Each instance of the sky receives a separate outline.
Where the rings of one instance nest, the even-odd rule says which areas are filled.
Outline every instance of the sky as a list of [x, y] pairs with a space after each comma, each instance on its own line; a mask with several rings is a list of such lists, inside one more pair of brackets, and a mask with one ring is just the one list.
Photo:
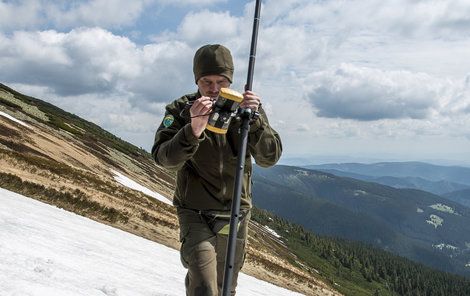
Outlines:
[[[399, 161], [418, 160], [439, 163], [470, 165], [470, 3], [466, 0], [350, 0], [264, 0], [262, 5], [253, 90], [259, 94], [272, 126], [280, 133], [284, 147], [282, 162], [292, 158], [309, 159], [310, 163], [356, 161]], [[202, 0], [103, 0], [71, 1], [26, 0], [22, 1], [0, 1], [0, 81], [20, 91], [47, 101], [95, 123], [139, 147], [150, 150], [155, 131], [163, 118], [164, 106], [176, 98], [196, 90], [192, 70], [192, 60], [195, 50], [205, 44], [224, 43], [232, 52], [235, 63], [234, 90], [242, 91], [246, 78], [254, 10], [254, 1]]]
[[[23, 196], [0, 188], [0, 272], [0, 294], [5, 296], [14, 295], [37, 296], [131, 296], [178, 296], [184, 294], [184, 279], [186, 271], [181, 265], [178, 251], [128, 233]], [[263, 296], [278, 295], [301, 295], [240, 273], [237, 295]]]

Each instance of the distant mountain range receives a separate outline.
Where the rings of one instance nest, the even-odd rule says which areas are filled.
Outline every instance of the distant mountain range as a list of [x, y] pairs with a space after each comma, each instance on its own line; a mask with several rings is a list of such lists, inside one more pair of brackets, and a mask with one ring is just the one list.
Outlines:
[[[470, 209], [456, 202], [428, 192], [412, 189], [397, 189], [392, 187], [298, 167], [284, 166], [277, 166], [268, 170], [256, 167], [254, 174], [254, 202], [256, 206], [267, 209], [280, 216], [302, 225], [315, 232], [320, 234], [365, 242], [425, 264], [447, 271], [466, 275], [470, 275]], [[423, 170], [430, 167], [420, 163], [415, 167]], [[386, 172], [376, 169], [376, 174]], [[425, 171], [428, 178], [433, 174]], [[403, 176], [409, 172], [402, 171]]]
[[470, 188], [470, 168], [458, 166], [442, 166], [419, 162], [382, 162], [371, 164], [351, 163], [312, 165], [304, 166], [304, 168], [322, 171], [345, 177], [349, 177], [361, 180], [374, 182], [398, 188], [407, 188], [418, 189], [441, 195]]
[[352, 178], [365, 181], [373, 182], [397, 188], [402, 188], [417, 189], [430, 192], [436, 194], [441, 195], [446, 194], [452, 192], [470, 188], [470, 186], [462, 184], [447, 181], [447, 180], [436, 181], [432, 181], [419, 177], [405, 177], [383, 176], [376, 177], [376, 176], [361, 175], [361, 174], [346, 172], [342, 171], [333, 169], [319, 169], [317, 170], [329, 173], [339, 176]]

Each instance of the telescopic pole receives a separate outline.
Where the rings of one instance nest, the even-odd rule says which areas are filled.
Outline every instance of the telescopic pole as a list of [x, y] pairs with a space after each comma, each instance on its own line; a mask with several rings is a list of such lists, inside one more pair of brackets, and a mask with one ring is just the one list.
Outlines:
[[254, 70], [256, 55], [256, 51], [258, 35], [258, 30], [260, 18], [261, 2], [261, 0], [256, 0], [255, 9], [254, 20], [253, 24], [251, 44], [250, 51], [248, 71], [247, 78], [247, 82], [245, 86], [245, 90], [252, 90], [252, 86], [253, 80]]
[[[239, 151], [237, 162], [237, 169], [232, 200], [230, 224], [230, 227], [228, 239], [224, 274], [222, 296], [229, 296], [231, 292], [234, 268], [234, 263], [240, 211], [241, 192], [243, 184], [243, 178], [248, 138], [249, 127], [252, 116], [251, 109], [242, 109], [239, 114], [242, 122], [241, 127]], [[261, 0], [256, 0], [252, 35], [249, 62], [247, 80], [245, 87], [245, 90], [251, 90], [252, 86], [255, 60], [261, 4]]]

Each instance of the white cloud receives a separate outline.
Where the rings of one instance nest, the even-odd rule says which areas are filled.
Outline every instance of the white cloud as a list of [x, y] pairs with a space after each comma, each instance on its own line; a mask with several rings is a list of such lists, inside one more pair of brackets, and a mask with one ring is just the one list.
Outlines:
[[227, 2], [229, 0], [157, 0], [161, 3], [167, 5], [186, 6], [186, 5], [203, 6], [213, 5], [219, 3]]
[[292, 24], [300, 24], [312, 26], [318, 31], [328, 31], [333, 32], [339, 29], [346, 30], [352, 34], [359, 32], [398, 34], [404, 36], [421, 38], [430, 36], [449, 37], [449, 33], [467, 36], [466, 24], [470, 22], [470, 2], [463, 0], [448, 1], [444, 0], [426, 1], [402, 0], [386, 0], [378, 2], [374, 0], [354, 1], [310, 1], [306, 0], [300, 1], [288, 1], [274, 0], [269, 2], [273, 7], [275, 3], [283, 7], [283, 9], [269, 7], [270, 18], [281, 18], [283, 23]]
[[305, 132], [310, 130], [310, 126], [308, 124], [302, 123], [303, 124], [298, 124], [296, 128], [297, 131], [300, 132]]
[[227, 2], [227, 0], [137, 0], [130, 1], [126, 0], [78, 0], [74, 1], [62, 0], [19, 0], [17, 1], [0, 1], [0, 30], [36, 29], [40, 27], [43, 29], [53, 29], [61, 31], [65, 29], [70, 29], [83, 26], [90, 27], [99, 27], [109, 29], [120, 29], [128, 27], [133, 27], [142, 17], [147, 11], [154, 11], [153, 17], [162, 8], [168, 6], [176, 7], [187, 10], [196, 7], [212, 7], [218, 4]]
[[224, 41], [234, 37], [238, 34], [238, 28], [239, 22], [236, 17], [231, 16], [229, 12], [213, 12], [206, 10], [193, 13], [192, 12], [186, 15], [179, 26], [176, 34], [178, 39], [193, 44], [216, 43], [225, 43]]
[[[294, 68], [299, 75], [299, 69], [304, 72], [310, 67], [310, 71], [345, 62], [386, 69], [426, 72], [439, 75], [465, 75], [470, 67], [467, 49], [470, 45], [468, 41], [469, 33], [466, 26], [470, 18], [470, 1], [446, 1], [442, 0], [430, 1], [394, 0], [377, 1], [373, 0], [357, 1], [310, 1], [306, 0], [292, 1], [270, 0], [263, 7], [261, 24], [265, 27], [261, 30], [260, 41], [260, 52], [273, 50], [275, 61], [285, 59], [287, 55], [292, 55], [290, 63], [283, 63], [282, 67]], [[269, 37], [269, 30], [273, 31], [274, 38]], [[298, 61], [292, 60], [295, 56], [301, 56]], [[289, 35], [286, 28], [294, 28]], [[284, 30], [288, 34], [281, 34]], [[266, 41], [265, 49], [262, 45]]]
[[184, 43], [176, 41], [166, 41], [161, 43], [146, 45], [142, 50], [140, 61], [142, 70], [136, 78], [128, 82], [128, 86], [129, 90], [138, 95], [139, 98], [152, 101], [160, 101], [168, 102], [182, 95], [196, 90], [192, 70], [192, 58], [195, 51]]
[[428, 118], [434, 115], [434, 112], [442, 113], [448, 111], [442, 108], [454, 99], [450, 96], [456, 92], [462, 92], [449, 81], [439, 79], [423, 73], [413, 73], [406, 71], [386, 71], [356, 66], [349, 64], [343, 64], [338, 67], [312, 74], [307, 80], [313, 83], [312, 89], [308, 94], [309, 99], [317, 111], [318, 116], [324, 117], [354, 119], [359, 120], [400, 119], [404, 118], [421, 119]]
[[44, 0], [24, 0], [11, 3], [0, 2], [0, 29], [15, 29], [13, 30], [32, 28], [39, 25], [51, 28], [70, 28], [84, 26], [99, 26], [105, 28], [118, 28], [133, 25], [143, 12], [145, 8], [157, 0], [136, 0], [132, 1], [122, 0], [102, 0], [70, 1], [62, 0], [58, 1]]
[[169, 100], [178, 95], [179, 90], [192, 85], [192, 76], [190, 67], [192, 50], [184, 44], [179, 42], [167, 42], [139, 47], [127, 38], [118, 36], [99, 28], [82, 28], [73, 30], [67, 33], [59, 33], [55, 31], [31, 32], [20, 31], [15, 33], [9, 38], [1, 35], [0, 39], [4, 41], [4, 46], [0, 47], [0, 61], [3, 69], [1, 78], [7, 82], [47, 86], [56, 93], [63, 96], [70, 96], [91, 93], [125, 93], [130, 96], [135, 96], [149, 100]]
[[442, 107], [444, 110], [444, 114], [449, 116], [458, 115], [470, 115], [470, 73], [465, 78], [460, 81], [454, 82], [453, 84], [455, 88], [453, 95], [450, 100], [442, 103]]
[[11, 38], [5, 38], [8, 46], [3, 47], [0, 53], [0, 58], [4, 71], [2, 79], [18, 83], [26, 83], [49, 86], [59, 94], [66, 96], [87, 93], [113, 91], [116, 86], [116, 81], [134, 78], [138, 74], [140, 65], [136, 61], [136, 47], [126, 38], [119, 37], [99, 28], [73, 30], [68, 33], [59, 33], [55, 31], [31, 32], [15, 32]]
[[[425, 136], [429, 147], [432, 140], [452, 143], [462, 151], [470, 148], [470, 118], [470, 67], [468, 25], [470, 17], [470, 2], [462, 0], [445, 1], [375, 0], [353, 1], [263, 0], [255, 71], [254, 88], [262, 97], [271, 122], [286, 140], [286, 152], [298, 149], [310, 150], [320, 146], [327, 152], [332, 146], [346, 148], [348, 143], [365, 141], [378, 148], [383, 141], [383, 150], [401, 147], [403, 140], [414, 144]], [[153, 139], [153, 121], [158, 125], [164, 103], [195, 90], [192, 71], [192, 55], [200, 45], [207, 43], [223, 43], [231, 49], [235, 62], [235, 89], [241, 90], [245, 81], [253, 17], [253, 2], [243, 2], [245, 13], [239, 17], [228, 11], [234, 2], [219, 0], [193, 1], [146, 0], [136, 1], [25, 1], [0, 2], [0, 80], [10, 85], [15, 83], [40, 94], [42, 98], [53, 99], [67, 109], [78, 114], [85, 109], [94, 111], [82, 114], [119, 135]], [[155, 20], [162, 13], [177, 11], [171, 25], [164, 24], [170, 17]], [[156, 22], [163, 27], [155, 31], [138, 26]], [[151, 33], [158, 34], [150, 44], [138, 44], [130, 39], [150, 40]]]
[[258, 74], [270, 76], [275, 75], [285, 75], [292, 71], [298, 75], [302, 75], [306, 72], [310, 71], [312, 65], [316, 64], [318, 59], [322, 54], [324, 46], [321, 41], [312, 38], [310, 32], [300, 26], [280, 26], [276, 25], [271, 27], [263, 29], [260, 34], [262, 34], [260, 39], [257, 60]]
[[144, 0], [135, 0], [131, 1], [123, 0], [91, 0], [89, 1], [74, 2], [64, 1], [60, 1], [59, 3], [47, 1], [44, 5], [44, 11], [48, 17], [48, 20], [54, 22], [56, 26], [62, 27], [85, 26], [100, 26], [106, 28], [120, 27], [133, 24], [143, 11], [145, 5], [152, 1]]
[[37, 12], [41, 9], [41, 5], [38, 1], [32, 0], [24, 0], [26, 1], [14, 2], [9, 2], [11, 3], [0, 1], [0, 28], [1, 30], [17, 28], [22, 28], [29, 27], [40, 24], [42, 22], [41, 18]]

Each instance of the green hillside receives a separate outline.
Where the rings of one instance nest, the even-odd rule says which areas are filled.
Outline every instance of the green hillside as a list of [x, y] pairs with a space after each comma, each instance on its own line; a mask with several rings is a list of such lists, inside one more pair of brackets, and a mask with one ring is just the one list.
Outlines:
[[[51, 104], [35, 98], [20, 93], [12, 89], [5, 85], [0, 83], [0, 89], [12, 94], [14, 97], [9, 100], [0, 96], [0, 103], [5, 105], [10, 108], [25, 112], [37, 120], [46, 124], [56, 129], [60, 129], [68, 132], [79, 138], [86, 144], [99, 150], [98, 142], [134, 157], [148, 157], [149, 153], [142, 149], [138, 148], [108, 132], [92, 122], [87, 121], [71, 113], [65, 111]], [[28, 106], [24, 109], [22, 106]]]
[[447, 272], [470, 276], [470, 209], [437, 195], [418, 190], [398, 189], [378, 184], [295, 167], [283, 166], [276, 166], [270, 169], [255, 168], [254, 179], [254, 205], [263, 208], [319, 234], [338, 237], [351, 240], [364, 242]]
[[455, 296], [462, 295], [470, 295], [470, 280], [459, 276], [437, 271], [406, 259], [375, 248], [369, 245], [316, 235], [308, 231], [303, 227], [289, 222], [264, 210], [255, 209], [253, 216], [254, 220], [271, 228], [281, 235], [281, 240], [297, 255], [301, 262], [316, 272], [319, 276], [346, 295], [429, 295]]
[[470, 189], [465, 189], [463, 190], [454, 191], [443, 195], [445, 198], [452, 200], [461, 204], [465, 206], [470, 207]]
[[[396, 188], [403, 188], [416, 189], [425, 191], [440, 195], [459, 190], [468, 189], [470, 185], [466, 185], [453, 182], [447, 180], [433, 181], [428, 180], [421, 177], [412, 176], [402, 177], [397, 177], [385, 175], [383, 176], [372, 176], [353, 173], [332, 169], [324, 169], [320, 168], [317, 170], [324, 172], [333, 174], [337, 176], [348, 177], [365, 181], [378, 183]], [[393, 174], [393, 171], [388, 173]]]

